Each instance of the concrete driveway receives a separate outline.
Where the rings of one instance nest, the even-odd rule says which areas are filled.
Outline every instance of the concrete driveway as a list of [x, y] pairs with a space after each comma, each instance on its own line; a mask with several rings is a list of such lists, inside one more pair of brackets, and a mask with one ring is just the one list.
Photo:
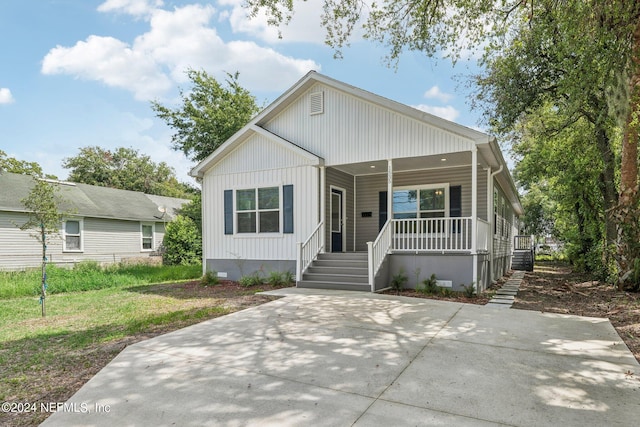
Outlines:
[[290, 296], [260, 306], [215, 319], [130, 346], [78, 391], [63, 409], [44, 421], [46, 426], [368, 426], [465, 425], [571, 426], [636, 425], [640, 412], [640, 367], [608, 320], [361, 293], [292, 290]]

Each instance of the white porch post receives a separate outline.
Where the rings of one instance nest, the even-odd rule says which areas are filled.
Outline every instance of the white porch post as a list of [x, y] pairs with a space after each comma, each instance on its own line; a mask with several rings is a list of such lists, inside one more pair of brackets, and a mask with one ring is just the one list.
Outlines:
[[471, 211], [472, 219], [472, 232], [471, 249], [473, 257], [473, 274], [472, 278], [475, 283], [476, 281], [476, 293], [479, 293], [481, 288], [480, 283], [478, 283], [478, 257], [477, 253], [478, 211], [477, 206], [478, 202], [477, 189], [478, 185], [477, 172], [478, 174], [477, 161], [477, 146], [474, 144], [471, 151], [472, 159], [472, 213]]
[[487, 236], [488, 242], [487, 243], [489, 254], [489, 283], [493, 282], [494, 255], [493, 234], [494, 227], [493, 222], [493, 177], [491, 167], [487, 168], [487, 219], [489, 224], [488, 237]]
[[478, 201], [478, 182], [477, 175], [478, 171], [477, 164], [477, 147], [474, 145], [471, 151], [472, 157], [472, 201], [472, 210], [471, 214], [472, 218], [472, 233], [471, 250], [473, 254], [477, 254], [477, 229], [478, 211], [477, 207]]
[[387, 190], [387, 219], [389, 220], [393, 218], [393, 163], [392, 159], [387, 159], [387, 185], [388, 183]]
[[320, 166], [320, 205], [319, 222], [323, 222], [322, 230], [320, 238], [321, 244], [321, 251], [322, 253], [326, 252], [326, 223], [325, 219], [326, 215], [326, 171], [325, 166]]

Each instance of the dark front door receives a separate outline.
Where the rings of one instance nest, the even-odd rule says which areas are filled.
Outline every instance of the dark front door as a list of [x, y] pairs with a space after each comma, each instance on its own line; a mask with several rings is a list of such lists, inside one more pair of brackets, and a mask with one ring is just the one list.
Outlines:
[[331, 191], [330, 215], [331, 221], [330, 227], [331, 231], [331, 252], [343, 252], [343, 229], [344, 231], [343, 222], [343, 191], [333, 188]]

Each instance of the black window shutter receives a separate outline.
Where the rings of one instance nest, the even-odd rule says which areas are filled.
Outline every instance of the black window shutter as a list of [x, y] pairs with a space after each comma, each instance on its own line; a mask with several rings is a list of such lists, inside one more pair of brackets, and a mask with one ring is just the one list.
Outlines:
[[461, 186], [451, 186], [449, 190], [450, 196], [450, 217], [462, 217], [462, 197]]
[[379, 192], [379, 232], [387, 221], [388, 217], [388, 191]]
[[[462, 215], [461, 186], [451, 186], [449, 189], [450, 204], [449, 213], [450, 217], [454, 218], [463, 216]], [[452, 223], [452, 233], [459, 233], [462, 225], [459, 220], [454, 220]]]
[[283, 185], [283, 233], [291, 234], [294, 232], [293, 213], [293, 185]]
[[225, 190], [224, 193], [224, 234], [233, 234], [233, 190]]

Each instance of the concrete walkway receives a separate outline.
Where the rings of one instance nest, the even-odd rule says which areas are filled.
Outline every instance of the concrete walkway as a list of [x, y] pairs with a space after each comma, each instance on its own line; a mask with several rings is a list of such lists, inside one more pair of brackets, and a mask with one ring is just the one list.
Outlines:
[[429, 425], [482, 426], [495, 425], [540, 426], [637, 425], [640, 399], [640, 367], [607, 319], [578, 317], [373, 294], [301, 290], [293, 290], [284, 298], [129, 346], [70, 399], [65, 411], [54, 413], [43, 426], [404, 426]]

